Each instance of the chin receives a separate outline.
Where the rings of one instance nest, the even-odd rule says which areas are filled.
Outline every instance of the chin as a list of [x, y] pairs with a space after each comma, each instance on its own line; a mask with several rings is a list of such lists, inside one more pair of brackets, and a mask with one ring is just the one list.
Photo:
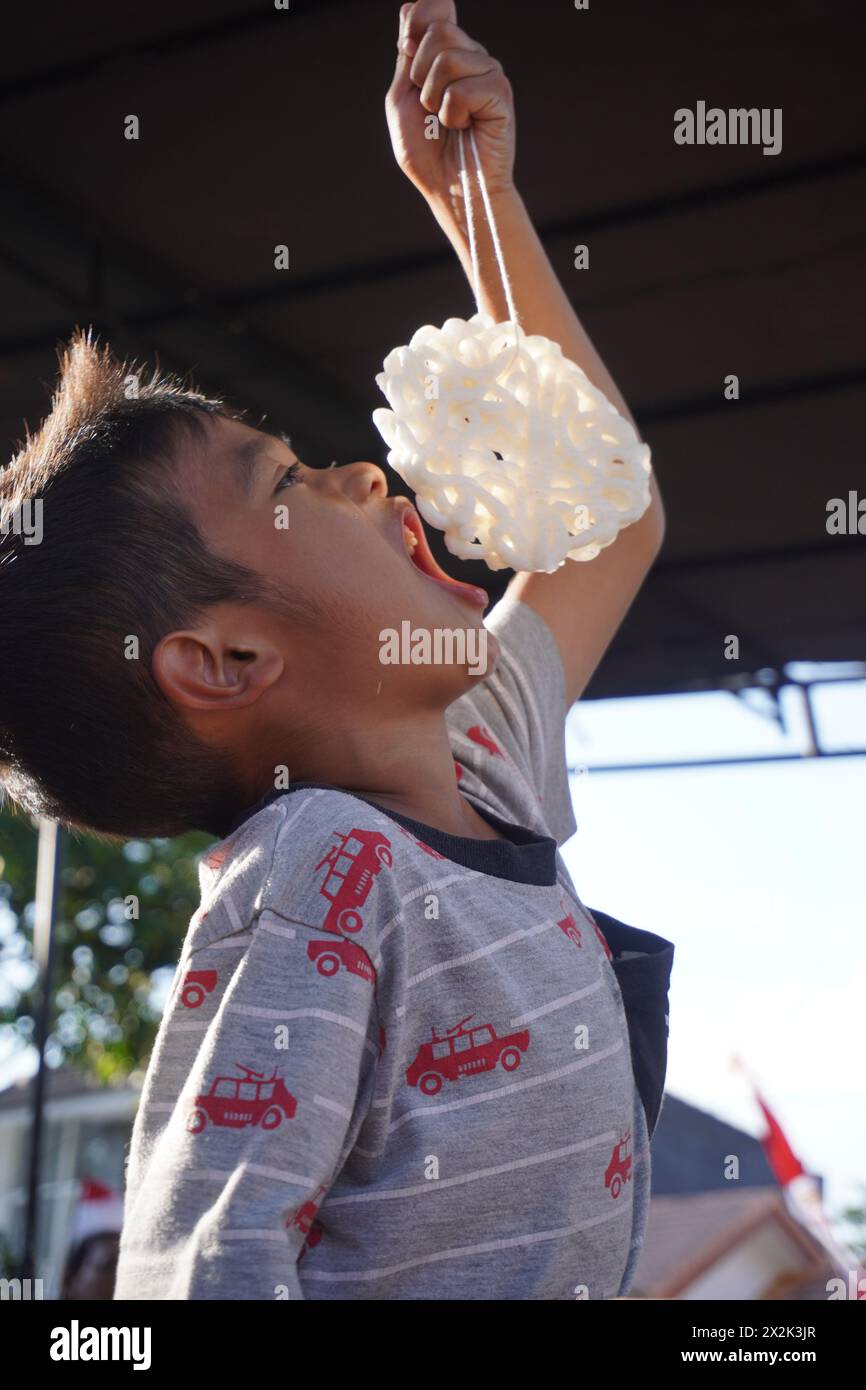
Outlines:
[[484, 624], [484, 611], [480, 606], [453, 598], [443, 592], [431, 601], [401, 605], [387, 622], [383, 620], [379, 629], [380, 640], [388, 632], [387, 647], [389, 663], [410, 666], [449, 693], [452, 701], [479, 680], [484, 680], [494, 668], [501, 652], [497, 640]]

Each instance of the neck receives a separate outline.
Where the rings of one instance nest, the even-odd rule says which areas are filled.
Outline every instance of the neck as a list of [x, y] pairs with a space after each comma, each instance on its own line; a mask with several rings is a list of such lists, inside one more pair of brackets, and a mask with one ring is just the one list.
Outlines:
[[[501, 838], [459, 791], [444, 713], [438, 712], [403, 721], [396, 728], [392, 722], [376, 728], [340, 724], [338, 739], [322, 734], [305, 745], [314, 751], [301, 765], [289, 768], [291, 781], [321, 781], [365, 797], [389, 809], [453, 835], [489, 839]], [[268, 786], [251, 789], [250, 802], [267, 793]]]

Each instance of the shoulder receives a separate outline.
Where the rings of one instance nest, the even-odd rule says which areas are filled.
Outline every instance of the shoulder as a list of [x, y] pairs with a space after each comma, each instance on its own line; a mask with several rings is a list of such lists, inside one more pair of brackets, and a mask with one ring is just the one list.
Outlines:
[[261, 911], [314, 930], [350, 937], [372, 954], [377, 949], [381, 933], [399, 913], [402, 896], [418, 877], [416, 857], [422, 850], [405, 830], [381, 811], [349, 793], [338, 789], [300, 788], [277, 798], [266, 810], [276, 814], [268, 833], [270, 837], [269, 862], [262, 886]]

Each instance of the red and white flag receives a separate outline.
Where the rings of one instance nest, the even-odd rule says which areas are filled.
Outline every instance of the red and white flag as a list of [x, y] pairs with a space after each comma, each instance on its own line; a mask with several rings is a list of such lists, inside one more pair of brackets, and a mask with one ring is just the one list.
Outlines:
[[824, 1208], [819, 1182], [801, 1164], [778, 1120], [740, 1059], [735, 1057], [734, 1064], [748, 1080], [757, 1103], [763, 1114], [767, 1128], [760, 1140], [768, 1161], [782, 1190], [783, 1199], [791, 1215], [810, 1231], [828, 1253], [839, 1273], [847, 1278], [854, 1298], [866, 1300], [866, 1270], [858, 1258], [833, 1232]]

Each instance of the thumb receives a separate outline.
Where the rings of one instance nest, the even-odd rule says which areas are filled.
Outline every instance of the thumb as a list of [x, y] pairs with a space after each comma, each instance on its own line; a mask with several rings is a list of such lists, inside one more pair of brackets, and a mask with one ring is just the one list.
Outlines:
[[396, 65], [389, 95], [396, 100], [410, 92], [413, 86], [409, 75], [416, 46], [413, 40], [408, 39], [408, 18], [412, 8], [412, 3], [406, 3], [401, 6], [399, 19], [398, 46]]

